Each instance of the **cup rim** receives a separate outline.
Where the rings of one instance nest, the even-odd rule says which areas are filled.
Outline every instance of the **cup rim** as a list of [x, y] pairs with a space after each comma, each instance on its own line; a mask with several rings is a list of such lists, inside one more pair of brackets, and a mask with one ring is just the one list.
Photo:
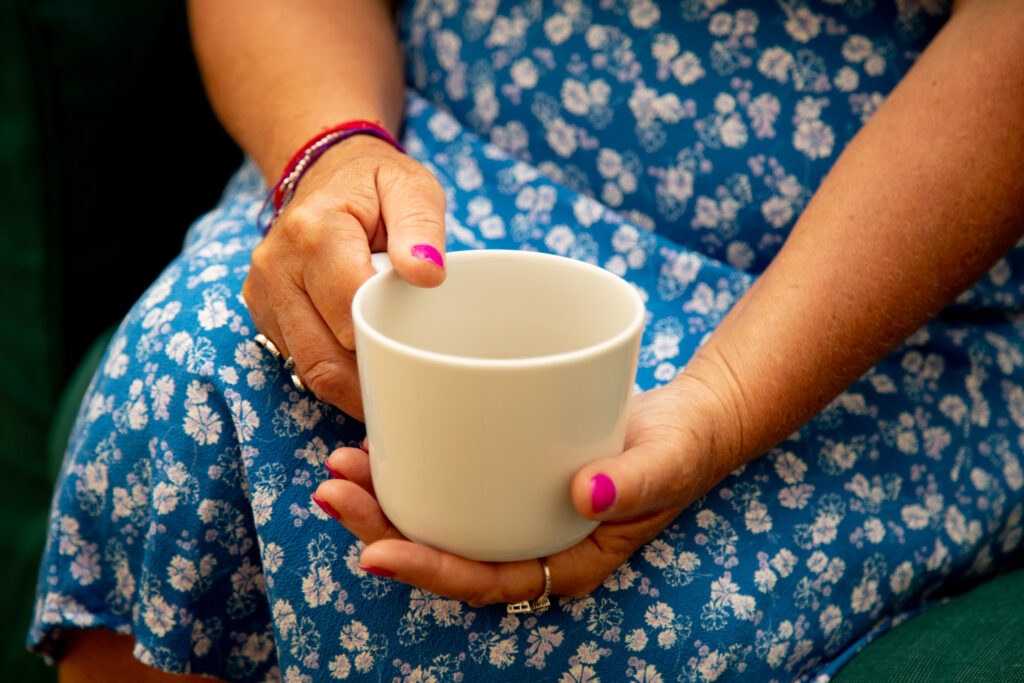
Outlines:
[[378, 285], [372, 284], [387, 278], [399, 278], [392, 268], [378, 272], [361, 285], [353, 298], [352, 309], [353, 322], [357, 331], [370, 337], [377, 343], [395, 352], [440, 364], [459, 367], [513, 370], [561, 365], [589, 360], [627, 343], [642, 331], [646, 317], [646, 307], [640, 294], [632, 284], [607, 270], [596, 265], [567, 257], [543, 252], [502, 249], [471, 249], [451, 252], [446, 255], [447, 263], [491, 257], [495, 254], [518, 258], [536, 258], [564, 262], [567, 267], [575, 267], [607, 279], [625, 291], [636, 303], [634, 317], [620, 332], [605, 340], [567, 352], [522, 358], [475, 358], [427, 350], [392, 339], [378, 330], [366, 320], [362, 308], [367, 292]]

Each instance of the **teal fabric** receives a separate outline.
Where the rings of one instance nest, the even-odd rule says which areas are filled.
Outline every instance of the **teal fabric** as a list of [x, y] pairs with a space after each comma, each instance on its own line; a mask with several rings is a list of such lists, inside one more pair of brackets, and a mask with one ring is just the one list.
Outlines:
[[833, 677], [833, 683], [874, 683], [880, 681], [901, 681], [907, 683], [931, 683], [937, 681], [997, 681], [1008, 683], [1024, 681], [1024, 569], [1019, 569], [987, 582], [969, 592], [912, 618], [873, 641]]
[[[220, 129], [205, 100], [190, 51], [184, 2], [131, 3], [125, 0], [15, 0], [0, 4], [0, 359], [0, 534], [5, 544], [1, 569], [0, 681], [49, 681], [55, 674], [24, 646], [54, 475], [54, 463], [46, 457], [50, 425], [63, 388], [90, 344], [125, 312], [130, 304], [178, 250], [187, 224], [215, 203], [224, 179], [242, 157]], [[126, 217], [139, 214], [141, 206], [149, 207], [146, 225]], [[139, 249], [138, 234], [145, 234], [145, 249]], [[151, 164], [151, 155], [160, 155], [161, 164]], [[161, 209], [152, 212], [155, 197], [159, 198]]]

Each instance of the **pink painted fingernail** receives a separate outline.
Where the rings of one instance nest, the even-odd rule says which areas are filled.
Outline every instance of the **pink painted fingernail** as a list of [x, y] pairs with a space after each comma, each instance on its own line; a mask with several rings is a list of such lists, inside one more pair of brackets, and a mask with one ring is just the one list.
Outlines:
[[390, 578], [394, 577], [394, 572], [386, 569], [367, 565], [358, 565], [361, 570], [378, 577], [383, 578]]
[[368, 438], [363, 438], [365, 439], [360, 442], [359, 447], [364, 452], [368, 453]]
[[415, 257], [432, 263], [443, 269], [444, 267], [444, 261], [442, 256], [436, 248], [428, 244], [417, 244], [412, 247], [411, 254]]
[[324, 465], [325, 468], [334, 479], [347, 479], [342, 474], [330, 466], [329, 463], [325, 462]]
[[340, 520], [340, 515], [330, 504], [314, 495], [313, 494], [312, 500], [331, 517], [336, 520]]
[[602, 473], [600, 473], [592, 477], [590, 484], [591, 492], [592, 508], [593, 512], [598, 513], [605, 511], [614, 503], [616, 496], [616, 489], [614, 484], [610, 477]]

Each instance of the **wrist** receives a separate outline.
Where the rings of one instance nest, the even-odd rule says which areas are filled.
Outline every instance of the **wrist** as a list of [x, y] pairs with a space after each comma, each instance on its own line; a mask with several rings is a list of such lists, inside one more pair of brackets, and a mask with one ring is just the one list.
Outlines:
[[709, 481], [703, 483], [704, 491], [708, 490], [729, 473], [758, 455], [750, 452], [749, 437], [745, 429], [745, 407], [742, 391], [727, 364], [713, 358], [713, 354], [698, 352], [669, 386], [681, 395], [683, 404], [689, 413], [687, 420], [692, 423], [702, 443], [706, 444], [707, 465], [704, 469]]
[[404, 153], [404, 147], [378, 122], [359, 120], [351, 120], [325, 129], [310, 139], [294, 153], [276, 184], [272, 187], [257, 218], [257, 223], [262, 233], [266, 234], [281, 211], [293, 196], [302, 178], [320, 157], [334, 147], [354, 137], [367, 136], [377, 138], [387, 143], [400, 153]]

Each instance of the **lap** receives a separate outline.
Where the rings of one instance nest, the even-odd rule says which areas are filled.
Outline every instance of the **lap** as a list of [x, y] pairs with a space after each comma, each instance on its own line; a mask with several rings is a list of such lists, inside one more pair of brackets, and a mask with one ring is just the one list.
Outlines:
[[[250, 341], [255, 331], [238, 296], [256, 234], [252, 221], [262, 195], [243, 176], [233, 198], [194, 229], [186, 250], [138, 304], [116, 337], [81, 412], [58, 490], [32, 638], [44, 648], [59, 628], [111, 625], [131, 631], [141, 645], [141, 661], [172, 671], [205, 672], [234, 680], [433, 675], [440, 680], [579, 680], [598, 673], [613, 679], [675, 673], [695, 679], [726, 675], [763, 680], [819, 671], [877, 624], [987, 574], [1019, 553], [1024, 483], [1017, 454], [1024, 420], [1024, 374], [1015, 319], [1007, 314], [949, 316], [932, 322], [786, 442], [726, 479], [584, 599], [560, 599], [544, 616], [510, 617], [501, 606], [478, 609], [363, 573], [358, 567], [359, 543], [309, 500], [331, 448], [360, 441], [362, 424], [294, 389], [283, 366]], [[604, 264], [642, 288], [652, 316], [642, 344], [638, 389], [668, 381], [751, 281], [750, 276], [629, 225], [591, 200], [554, 184], [524, 165], [481, 152], [483, 187], [461, 188], [442, 164], [456, 155], [430, 157], [451, 198], [450, 248], [538, 248]], [[527, 186], [553, 199], [543, 212], [518, 200]], [[426, 124], [412, 118], [412, 135], [427, 135]]]

